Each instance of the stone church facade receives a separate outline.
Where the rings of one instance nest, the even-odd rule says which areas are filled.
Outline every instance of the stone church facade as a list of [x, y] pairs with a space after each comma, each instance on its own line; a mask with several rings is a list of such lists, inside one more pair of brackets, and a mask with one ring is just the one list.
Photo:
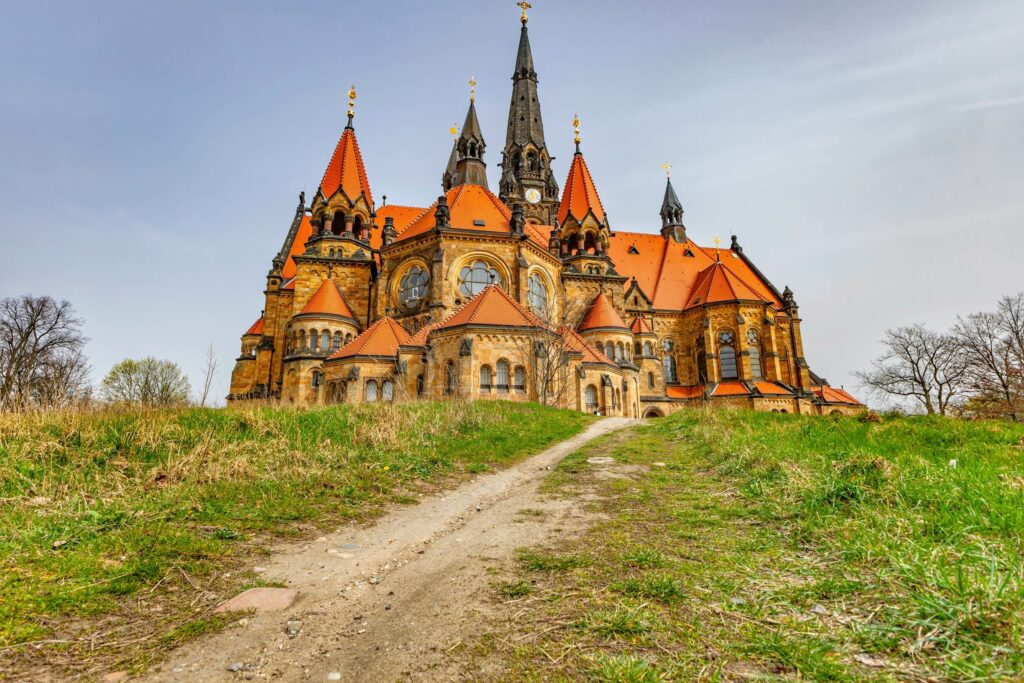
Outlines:
[[576, 147], [564, 185], [560, 190], [544, 134], [535, 68], [524, 14], [513, 76], [512, 95], [496, 195], [488, 186], [484, 139], [473, 99], [441, 179], [443, 192], [429, 208], [376, 203], [354, 130], [354, 91], [350, 92], [348, 120], [311, 204], [301, 195], [286, 238], [266, 278], [264, 313], [245, 333], [232, 376], [229, 403], [267, 400], [296, 405], [453, 398], [536, 401], [571, 409], [635, 417], [662, 416], [686, 406], [707, 405], [804, 414], [857, 413], [865, 408], [856, 398], [816, 376], [805, 361], [799, 307], [790, 289], [778, 290], [756, 267], [734, 236], [730, 248], [700, 246], [687, 234], [682, 205], [669, 179], [666, 185], [658, 232], [632, 232], [614, 229], [582, 152], [577, 121]]

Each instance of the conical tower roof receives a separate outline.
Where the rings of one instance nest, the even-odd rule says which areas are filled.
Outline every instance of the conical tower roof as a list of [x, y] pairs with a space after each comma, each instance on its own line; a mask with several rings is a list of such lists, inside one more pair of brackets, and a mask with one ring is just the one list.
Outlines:
[[394, 357], [399, 352], [399, 347], [413, 344], [412, 338], [404, 328], [391, 318], [385, 317], [376, 322], [347, 345], [338, 350], [335, 354], [331, 356], [331, 360], [359, 356]]
[[354, 130], [351, 126], [347, 126], [341, 136], [327, 167], [319, 188], [325, 198], [329, 198], [340, 188], [351, 202], [355, 202], [362, 194], [369, 206], [373, 204], [372, 194]]
[[355, 320], [355, 318], [344, 297], [332, 279], [328, 278], [324, 281], [302, 309], [299, 315], [326, 315], [342, 317]]
[[561, 225], [570, 216], [581, 223], [588, 213], [592, 212], [599, 223], [603, 223], [605, 219], [605, 212], [596, 187], [582, 153], [578, 151], [574, 156], [564, 188], [561, 202], [558, 213], [558, 220]]
[[727, 266], [722, 261], [717, 261], [700, 273], [686, 305], [685, 309], [693, 308], [704, 304], [740, 301], [751, 301], [760, 302], [768, 300], [748, 285]]
[[578, 331], [584, 331], [598, 329], [620, 329], [628, 332], [628, 328], [620, 315], [614, 307], [607, 295], [602, 291], [595, 298], [578, 327]]

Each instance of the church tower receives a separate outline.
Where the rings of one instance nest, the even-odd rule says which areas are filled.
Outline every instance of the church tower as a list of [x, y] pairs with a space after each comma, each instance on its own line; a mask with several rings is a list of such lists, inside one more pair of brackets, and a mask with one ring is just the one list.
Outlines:
[[499, 188], [500, 198], [510, 206], [521, 204], [528, 222], [553, 225], [559, 205], [559, 188], [551, 169], [552, 158], [546, 146], [537, 86], [538, 81], [529, 40], [526, 10], [530, 5], [522, 1], [521, 33], [513, 78], [513, 87], [508, 122], [506, 142], [501, 163], [502, 172]]
[[461, 133], [455, 143], [443, 179], [443, 188], [445, 193], [453, 187], [470, 184], [488, 187], [485, 162], [483, 156], [486, 145], [482, 133], [475, 107], [475, 80], [470, 80], [472, 86], [469, 109]]

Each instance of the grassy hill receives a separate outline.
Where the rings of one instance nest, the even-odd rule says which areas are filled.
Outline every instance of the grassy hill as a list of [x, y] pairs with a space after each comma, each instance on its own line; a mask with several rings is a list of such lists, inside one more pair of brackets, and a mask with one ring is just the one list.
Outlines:
[[[478, 643], [479, 651], [505, 658], [510, 680], [583, 679], [605, 681], [714, 680], [1019, 680], [1024, 667], [1024, 425], [972, 423], [935, 418], [892, 418], [878, 422], [765, 414], [688, 412], [666, 418], [627, 437], [612, 435], [565, 460], [550, 482], [550, 490], [569, 496], [596, 489], [607, 517], [581, 538], [523, 551], [519, 572], [497, 587], [495, 599], [509, 606], [511, 628], [496, 627]], [[598, 454], [616, 459], [617, 477], [600, 476], [603, 466], [586, 462]], [[536, 609], [530, 617], [520, 616], [528, 603]]]
[[0, 678], [4, 678], [3, 659], [37, 655], [33, 642], [47, 647], [49, 658], [64, 656], [80, 672], [93, 656], [108, 664], [139, 657], [138, 647], [164, 646], [213, 626], [203, 596], [259, 582], [256, 576], [232, 576], [243, 560], [275, 535], [308, 533], [346, 520], [371, 516], [387, 504], [415, 502], [416, 494], [462, 473], [482, 472], [580, 432], [591, 417], [524, 404], [451, 402], [346, 407], [301, 411], [277, 409], [235, 410], [192, 409], [179, 411], [21, 416], [0, 416]]

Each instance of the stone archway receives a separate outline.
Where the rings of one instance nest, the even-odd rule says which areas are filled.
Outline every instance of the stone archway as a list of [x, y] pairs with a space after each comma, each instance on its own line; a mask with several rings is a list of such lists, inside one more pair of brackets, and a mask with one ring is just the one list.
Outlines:
[[664, 413], [660, 409], [656, 408], [649, 408], [644, 411], [643, 416], [644, 419], [655, 419], [659, 418], [664, 417]]

